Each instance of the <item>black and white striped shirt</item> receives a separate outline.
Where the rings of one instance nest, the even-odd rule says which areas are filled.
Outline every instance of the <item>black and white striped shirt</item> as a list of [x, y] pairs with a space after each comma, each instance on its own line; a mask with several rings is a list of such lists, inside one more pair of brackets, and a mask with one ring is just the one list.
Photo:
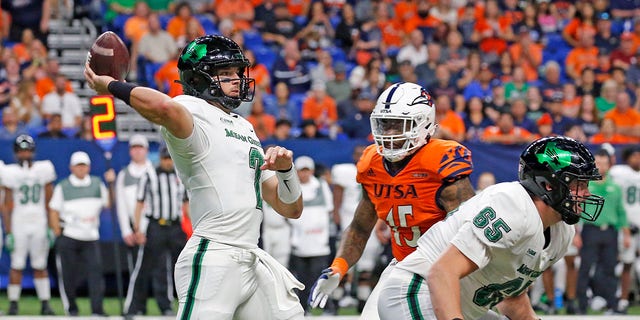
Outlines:
[[158, 220], [162, 219], [166, 221], [180, 221], [182, 214], [182, 205], [187, 199], [185, 188], [179, 179], [175, 171], [166, 171], [159, 167], [154, 170], [148, 170], [146, 174], [142, 176], [139, 182], [137, 190], [137, 201], [145, 201], [145, 214], [149, 219]]

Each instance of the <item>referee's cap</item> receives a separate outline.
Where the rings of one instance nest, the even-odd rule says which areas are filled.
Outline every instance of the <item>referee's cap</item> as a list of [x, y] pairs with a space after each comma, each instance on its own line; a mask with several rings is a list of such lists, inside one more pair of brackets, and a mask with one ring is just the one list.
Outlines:
[[86, 153], [82, 151], [77, 151], [72, 154], [70, 160], [70, 165], [72, 166], [81, 165], [79, 164], [90, 165], [91, 161], [87, 153]]

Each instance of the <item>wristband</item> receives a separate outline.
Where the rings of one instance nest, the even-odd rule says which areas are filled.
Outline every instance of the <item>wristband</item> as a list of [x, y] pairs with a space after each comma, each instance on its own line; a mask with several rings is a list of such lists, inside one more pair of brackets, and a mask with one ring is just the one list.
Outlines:
[[345, 276], [349, 269], [349, 265], [345, 259], [341, 257], [338, 257], [333, 260], [331, 267], [334, 272], [335, 273], [339, 273], [341, 277], [341, 279]]
[[108, 91], [117, 98], [123, 101], [128, 105], [130, 105], [130, 99], [132, 90], [139, 86], [134, 84], [116, 80], [110, 82], [107, 87]]
[[291, 204], [297, 201], [301, 194], [301, 188], [299, 179], [297, 173], [292, 163], [292, 167], [287, 171], [283, 172], [279, 170], [275, 172], [278, 180], [278, 184], [277, 193], [279, 198], [283, 203], [287, 204]]

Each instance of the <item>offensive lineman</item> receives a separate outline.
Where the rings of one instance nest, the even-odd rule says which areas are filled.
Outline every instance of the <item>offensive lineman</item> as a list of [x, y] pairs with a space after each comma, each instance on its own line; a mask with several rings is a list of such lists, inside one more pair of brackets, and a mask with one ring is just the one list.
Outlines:
[[368, 320], [378, 319], [377, 306], [379, 289], [396, 263], [415, 250], [418, 238], [435, 223], [443, 219], [448, 212], [456, 208], [464, 201], [472, 197], [475, 193], [468, 177], [472, 171], [471, 152], [455, 141], [431, 139], [436, 129], [434, 102], [426, 89], [416, 84], [407, 82], [392, 85], [381, 94], [371, 115], [371, 126], [375, 144], [367, 147], [357, 165], [357, 180], [363, 187], [364, 192], [350, 225], [343, 233], [340, 247], [331, 267], [324, 270], [314, 286], [309, 302], [312, 307], [324, 307], [327, 300], [349, 269], [360, 259], [372, 230], [378, 219], [384, 220], [391, 228], [391, 244], [394, 258], [383, 272], [376, 286], [367, 300], [360, 318]]
[[49, 160], [34, 161], [35, 143], [32, 137], [28, 135], [19, 135], [14, 142], [14, 152], [18, 163], [8, 165], [3, 168], [1, 179], [5, 193], [4, 211], [3, 216], [5, 224], [5, 247], [11, 254], [11, 268], [7, 292], [10, 303], [8, 311], [8, 315], [17, 315], [21, 291], [22, 271], [26, 265], [27, 256], [29, 256], [34, 278], [34, 284], [38, 298], [41, 302], [41, 315], [55, 315], [49, 305], [50, 295], [50, 284], [47, 269], [47, 261], [50, 248], [53, 244], [54, 238], [48, 226], [48, 205], [53, 192], [53, 183], [56, 178], [54, 166]]
[[[570, 138], [555, 136], [536, 140], [520, 155], [519, 182], [507, 182], [492, 186], [463, 204], [443, 221], [436, 224], [419, 239], [417, 250], [398, 263], [382, 289], [378, 307], [381, 319], [478, 319], [494, 306], [506, 317], [519, 320], [538, 319], [530, 303], [526, 290], [542, 272], [564, 256], [575, 234], [574, 224], [581, 218], [590, 221], [597, 220], [605, 199], [589, 193], [588, 182], [601, 179], [592, 155], [584, 145]], [[498, 315], [491, 311], [488, 318], [497, 319]]]
[[302, 211], [301, 187], [292, 161], [293, 152], [281, 147], [273, 147], [264, 152], [250, 123], [232, 111], [243, 101], [252, 101], [254, 82], [246, 73], [249, 62], [235, 42], [225, 37], [207, 35], [191, 41], [183, 50], [178, 62], [180, 78], [185, 94], [172, 98], [155, 90], [116, 80], [108, 76], [97, 76], [86, 63], [85, 76], [90, 86], [100, 94], [111, 94], [124, 101], [147, 119], [162, 126], [161, 130], [178, 172], [190, 195], [190, 210], [194, 232], [178, 259], [175, 269], [175, 279], [179, 302], [178, 319], [254, 319], [258, 314], [263, 319], [303, 319], [303, 310], [293, 289], [303, 287], [278, 261], [257, 247], [264, 200], [286, 218], [298, 218]]

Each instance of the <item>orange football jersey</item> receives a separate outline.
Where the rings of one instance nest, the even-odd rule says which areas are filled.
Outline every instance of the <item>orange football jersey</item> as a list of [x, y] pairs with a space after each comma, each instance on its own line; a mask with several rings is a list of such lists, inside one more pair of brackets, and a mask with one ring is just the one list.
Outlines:
[[377, 153], [375, 144], [367, 147], [357, 165], [358, 170], [357, 179], [367, 193], [374, 206], [379, 218], [385, 221], [391, 228], [392, 236], [391, 240], [393, 255], [399, 262], [416, 249], [419, 237], [435, 223], [445, 218], [446, 212], [437, 205], [437, 199], [444, 183], [454, 181], [472, 173], [472, 167], [471, 152], [465, 147], [454, 141], [435, 139], [431, 139], [429, 143], [422, 147], [413, 157], [405, 167], [394, 176], [388, 173], [383, 164], [383, 157]]

